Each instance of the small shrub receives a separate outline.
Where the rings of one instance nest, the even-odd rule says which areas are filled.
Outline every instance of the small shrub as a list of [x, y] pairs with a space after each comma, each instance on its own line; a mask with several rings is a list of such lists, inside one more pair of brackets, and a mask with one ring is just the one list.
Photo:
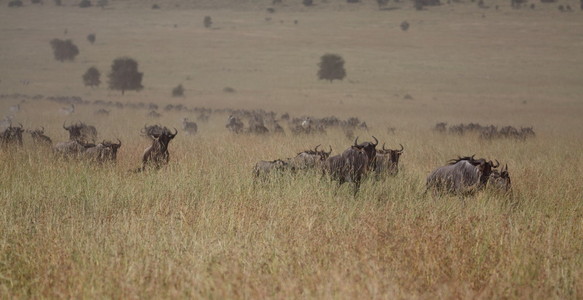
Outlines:
[[108, 0], [98, 0], [97, 5], [99, 7], [103, 9], [103, 8], [109, 4]]
[[234, 93], [236, 92], [234, 88], [229, 87], [225, 87], [224, 89], [223, 87], [223, 92], [230, 93]]
[[73, 60], [79, 54], [79, 50], [77, 46], [73, 44], [71, 40], [67, 40], [53, 39], [50, 43], [51, 47], [52, 47], [55, 59], [62, 62], [66, 60]]
[[313, 4], [313, 0], [303, 0], [302, 2], [304, 6], [312, 6]]
[[101, 75], [97, 68], [93, 67], [90, 67], [82, 77], [85, 86], [96, 87], [94, 86], [99, 86], [101, 82], [100, 79], [100, 75]]
[[346, 76], [346, 72], [344, 68], [344, 61], [342, 57], [338, 55], [334, 54], [326, 54], [321, 57], [321, 61], [318, 65], [320, 68], [317, 75], [320, 80], [325, 79], [331, 82], [336, 79], [341, 80]]
[[96, 39], [96, 35], [94, 33], [90, 33], [92, 34], [87, 35], [87, 39], [91, 44], [95, 44], [94, 43]]
[[179, 84], [179, 85], [172, 89], [172, 96], [175, 97], [180, 97], [184, 96], [184, 89], [182, 85], [183, 84]]
[[273, 8], [268, 8], [265, 10], [269, 13], [275, 13], [275, 9]]
[[89, 0], [83, 0], [79, 3], [79, 7], [84, 8], [91, 7], [92, 5], [91, 1]]
[[34, 4], [41, 4], [42, 2], [42, 0], [31, 0], [31, 3]]
[[23, 6], [23, 2], [19, 0], [13, 0], [8, 3], [8, 7], [21, 7]]
[[152, 9], [160, 9], [159, 5], [157, 4], [153, 4], [152, 7]]
[[212, 25], [212, 18], [209, 16], [205, 16], [203, 22], [204, 27], [206, 28], [210, 28]]
[[57, 6], [61, 6], [62, 4], [62, 0], [54, 0], [55, 5]]
[[407, 31], [409, 29], [410, 25], [407, 21], [403, 21], [400, 25], [400, 27], [402, 30], [403, 31]]
[[380, 9], [388, 4], [390, 0], [377, 0], [377, 5], [378, 3], [379, 9]]

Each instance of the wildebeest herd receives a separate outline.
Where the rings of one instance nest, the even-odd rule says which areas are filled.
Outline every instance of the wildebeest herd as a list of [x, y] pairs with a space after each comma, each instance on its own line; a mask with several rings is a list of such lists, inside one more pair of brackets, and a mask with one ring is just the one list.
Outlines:
[[[321, 174], [334, 181], [340, 186], [344, 183], [354, 183], [354, 194], [357, 194], [364, 179], [370, 177], [378, 180], [386, 176], [395, 177], [399, 171], [399, 160], [405, 148], [399, 143], [400, 149], [386, 149], [384, 142], [382, 148], [378, 149], [379, 141], [373, 136], [374, 142], [358, 142], [358, 136], [351, 145], [336, 155], [332, 155], [332, 147], [327, 151], [317, 147], [297, 153], [294, 157], [256, 162], [252, 172], [257, 181], [265, 181], [274, 176], [285, 173], [294, 174], [311, 170]], [[0, 149], [23, 145], [23, 133], [30, 134], [32, 142], [36, 145], [49, 148], [58, 156], [68, 159], [84, 159], [102, 164], [116, 161], [118, 149], [122, 146], [122, 141], [113, 142], [105, 140], [97, 144], [97, 129], [93, 126], [79, 122], [62, 126], [69, 134], [69, 140], [53, 144], [52, 140], [44, 134], [44, 127], [32, 130], [25, 130], [21, 124], [13, 126], [11, 117], [3, 120], [3, 130], [0, 134]], [[511, 191], [511, 182], [507, 165], [498, 171], [500, 164], [483, 158], [477, 159], [472, 155], [450, 160], [447, 165], [437, 168], [427, 177], [426, 192], [432, 190], [436, 193], [448, 193], [462, 195], [470, 194], [487, 187], [507, 193]], [[317, 118], [308, 117], [292, 118], [286, 113], [276, 119], [276, 113], [259, 110], [223, 110], [230, 113], [225, 126], [230, 131], [236, 134], [264, 134], [269, 133], [286, 134], [277, 121], [283, 120], [288, 122], [292, 134], [325, 134], [327, 129], [341, 129], [347, 137], [353, 137], [355, 130], [369, 131], [367, 124], [357, 118], [342, 120], [335, 117]], [[149, 138], [152, 144], [144, 150], [140, 167], [131, 171], [140, 172], [150, 169], [158, 169], [170, 162], [168, 147], [178, 132], [175, 127], [173, 131], [162, 125], [151, 125], [143, 127], [141, 134]], [[434, 131], [461, 134], [468, 132], [478, 132], [482, 138], [509, 137], [524, 139], [535, 135], [532, 127], [518, 129], [508, 126], [499, 129], [494, 126], [484, 126], [474, 123], [451, 126], [447, 129], [447, 123], [437, 123]], [[182, 124], [185, 132], [191, 135], [198, 133], [198, 125], [187, 118], [182, 118]], [[75, 103], [86, 103], [79, 98], [57, 98], [56, 102], [69, 103], [73, 108]], [[208, 120], [213, 110], [198, 109], [200, 119]], [[120, 103], [109, 107], [124, 107]], [[101, 109], [99, 115], [105, 115], [105, 109]], [[166, 110], [178, 108], [166, 106]], [[247, 127], [241, 119], [247, 119]], [[179, 109], [188, 109], [181, 105]]]
[[[384, 176], [397, 176], [399, 169], [399, 160], [404, 148], [401, 144], [399, 149], [386, 149], [384, 143], [382, 149], [377, 150], [378, 140], [373, 136], [374, 142], [366, 142], [358, 143], [358, 136], [352, 145], [339, 154], [330, 157], [332, 150], [330, 146], [330, 152], [318, 151], [319, 144], [314, 150], [308, 150], [298, 153], [295, 157], [268, 161], [263, 160], [256, 163], [253, 169], [253, 174], [256, 180], [265, 180], [277, 175], [287, 173], [294, 174], [301, 170], [314, 170], [338, 182], [338, 186], [348, 182], [354, 184], [353, 195], [358, 193], [362, 180], [368, 176], [373, 175], [377, 180]], [[482, 158], [478, 159], [473, 155], [450, 160], [447, 165], [435, 169], [427, 178], [425, 192], [432, 190], [436, 193], [447, 193], [459, 195], [469, 195], [488, 186], [499, 192], [507, 193], [511, 192], [511, 183], [507, 165], [500, 170], [495, 170], [501, 165]]]

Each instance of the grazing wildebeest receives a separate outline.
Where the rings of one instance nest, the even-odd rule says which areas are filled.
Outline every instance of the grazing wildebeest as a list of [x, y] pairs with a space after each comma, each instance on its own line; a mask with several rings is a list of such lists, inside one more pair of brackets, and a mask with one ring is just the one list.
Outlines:
[[511, 193], [511, 181], [508, 170], [508, 166], [506, 164], [500, 171], [496, 170], [493, 170], [488, 180], [488, 186], [500, 192], [507, 193]]
[[83, 144], [91, 143], [95, 143], [97, 136], [97, 131], [95, 127], [91, 125], [88, 125], [82, 122], [78, 122], [78, 123], [67, 126], [63, 122], [63, 128], [69, 132], [70, 140], [73, 141], [77, 141]]
[[53, 152], [62, 156], [63, 157], [79, 157], [85, 152], [87, 148], [94, 147], [94, 144], [83, 144], [78, 141], [71, 140], [69, 141], [56, 143], [53, 147]]
[[27, 130], [28, 133], [30, 133], [34, 144], [36, 145], [45, 146], [52, 146], [52, 141], [49, 137], [44, 134], [44, 127], [42, 127], [42, 129], [31, 130]]
[[11, 125], [7, 128], [1, 133], [0, 134], [0, 145], [4, 146], [11, 145], [15, 145], [22, 146], [23, 144], [22, 136], [23, 128], [22, 124], [18, 124], [21, 126], [19, 127], [15, 127]]
[[92, 147], [87, 147], [84, 153], [86, 158], [99, 163], [103, 163], [109, 161], [116, 162], [117, 152], [119, 148], [120, 148], [122, 144], [118, 138], [118, 143], [113, 143], [109, 141], [105, 141]]
[[278, 159], [273, 161], [264, 161], [262, 160], [256, 163], [253, 169], [253, 174], [255, 178], [260, 178], [264, 180], [268, 178], [272, 174], [276, 172], [280, 172], [288, 168], [288, 163], [282, 160]]
[[149, 117], [155, 118], [159, 118], [161, 115], [161, 114], [154, 110], [150, 111], [147, 115]]
[[188, 121], [188, 118], [183, 118], [183, 129], [190, 135], [194, 135], [197, 133], [198, 127], [196, 122], [194, 122]]
[[110, 113], [110, 111], [106, 109], [102, 109], [104, 108], [98, 110], [93, 113], [97, 116], [108, 116]]
[[358, 145], [358, 136], [353, 145], [342, 153], [342, 154], [330, 157], [326, 161], [324, 167], [324, 172], [328, 174], [332, 180], [337, 180], [340, 186], [345, 182], [352, 182], [355, 184], [354, 195], [356, 195], [359, 189], [362, 178], [366, 175], [369, 170], [374, 168], [374, 159], [376, 155], [376, 147], [378, 144], [378, 140], [373, 136], [376, 142], [377, 143], [365, 142]]
[[150, 127], [146, 127], [141, 131], [146, 132], [152, 141], [152, 145], [145, 150], [143, 156], [142, 162], [143, 164], [141, 168], [137, 169], [138, 172], [143, 171], [148, 167], [152, 167], [156, 169], [160, 168], [164, 165], [168, 164], [169, 158], [168, 146], [171, 140], [177, 135], [178, 131], [175, 128], [175, 133], [171, 133], [166, 127], [163, 127], [156, 125]]
[[330, 146], [330, 152], [323, 151], [325, 150], [318, 151], [319, 145], [313, 150], [307, 150], [299, 153], [294, 157], [288, 160], [291, 169], [295, 171], [300, 170], [314, 169], [323, 167], [324, 163], [329, 157], [332, 151], [332, 147]]
[[473, 156], [450, 160], [448, 165], [437, 168], [427, 177], [426, 192], [433, 187], [437, 191], [444, 191], [450, 193], [463, 195], [467, 194], [471, 194], [478, 190], [482, 189], [488, 181], [493, 169], [499, 167], [499, 162], [495, 165], [490, 161], [483, 159], [475, 159]]
[[404, 147], [400, 144], [401, 149], [399, 150], [386, 149], [384, 143], [381, 150], [377, 150], [375, 160], [375, 171], [377, 178], [385, 174], [392, 176], [398, 174], [398, 167], [399, 159], [402, 153], [403, 153]]

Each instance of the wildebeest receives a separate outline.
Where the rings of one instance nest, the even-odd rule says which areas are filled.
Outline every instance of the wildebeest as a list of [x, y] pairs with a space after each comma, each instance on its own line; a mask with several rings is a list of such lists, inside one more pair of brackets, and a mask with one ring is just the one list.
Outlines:
[[242, 132], [244, 125], [240, 119], [232, 115], [230, 115], [227, 122], [226, 128], [230, 130], [231, 132], [235, 133], [239, 134], [238, 133]]
[[11, 145], [15, 145], [22, 146], [23, 144], [22, 136], [23, 128], [22, 124], [18, 124], [21, 126], [19, 127], [15, 127], [11, 125], [5, 129], [1, 134], [0, 132], [0, 145], [4, 146]]
[[69, 107], [63, 107], [59, 109], [59, 112], [64, 115], [69, 115], [73, 114], [75, 110], [75, 105], [71, 103]]
[[495, 166], [491, 161], [487, 161], [484, 159], [474, 159], [474, 155], [470, 157], [459, 157], [448, 162], [448, 165], [437, 168], [427, 177], [426, 188], [426, 192], [432, 188], [438, 191], [444, 191], [450, 193], [464, 195], [473, 193], [478, 190], [482, 189], [488, 181], [493, 169], [499, 166], [498, 161]]
[[196, 122], [192, 122], [187, 119], [189, 118], [183, 118], [183, 128], [187, 133], [191, 135], [195, 135], [197, 133], [198, 127]]
[[33, 142], [35, 145], [44, 146], [50, 146], [52, 145], [52, 141], [49, 137], [44, 134], [44, 127], [42, 127], [42, 129], [31, 130], [27, 130], [27, 132], [31, 135]]
[[82, 122], [77, 122], [79, 123], [72, 124], [66, 127], [64, 122], [62, 127], [69, 132], [69, 136], [71, 141], [77, 141], [83, 144], [91, 143], [95, 143], [97, 136], [97, 131], [95, 127], [91, 125], [88, 125]]
[[298, 153], [295, 157], [288, 159], [290, 167], [293, 171], [301, 170], [314, 169], [323, 167], [324, 163], [329, 157], [332, 151], [331, 145], [329, 153], [323, 150], [318, 151], [319, 145], [313, 150], [308, 150]]
[[93, 144], [83, 144], [78, 141], [74, 140], [69, 141], [56, 143], [53, 147], [53, 152], [64, 157], [73, 157], [77, 158], [85, 152], [87, 148], [96, 146]]
[[337, 180], [340, 185], [346, 182], [352, 182], [355, 184], [354, 195], [358, 192], [362, 178], [365, 176], [370, 169], [374, 168], [374, 159], [376, 155], [376, 147], [378, 144], [378, 140], [373, 136], [376, 142], [377, 143], [365, 142], [358, 145], [358, 136], [353, 145], [341, 154], [330, 157], [326, 160], [324, 167], [324, 172], [328, 174], [332, 180]]
[[122, 144], [118, 138], [118, 143], [113, 143], [109, 141], [104, 141], [92, 147], [87, 147], [84, 153], [85, 157], [91, 160], [99, 163], [103, 163], [109, 161], [116, 161], [117, 153], [118, 149], [120, 148]]
[[282, 160], [278, 159], [273, 161], [265, 161], [261, 160], [256, 163], [253, 169], [253, 176], [256, 178], [260, 178], [264, 180], [266, 179], [275, 172], [282, 171], [288, 168], [288, 163]]
[[151, 146], [145, 149], [142, 160], [143, 166], [136, 171], [143, 171], [148, 167], [152, 167], [156, 169], [160, 168], [164, 165], [168, 164], [169, 158], [168, 146], [171, 140], [177, 135], [178, 131], [175, 128], [175, 133], [171, 133], [166, 127], [162, 127], [158, 125], [155, 125], [150, 127], [146, 126], [142, 131], [148, 135], [151, 138], [152, 142]]
[[496, 191], [504, 193], [511, 193], [511, 181], [507, 164], [500, 171], [496, 170], [493, 170], [488, 180], [488, 187], [492, 188]]
[[375, 160], [375, 171], [377, 178], [384, 174], [391, 175], [396, 175], [398, 172], [398, 167], [399, 159], [403, 152], [404, 148], [400, 143], [401, 150], [386, 149], [384, 143], [382, 149], [377, 150]]

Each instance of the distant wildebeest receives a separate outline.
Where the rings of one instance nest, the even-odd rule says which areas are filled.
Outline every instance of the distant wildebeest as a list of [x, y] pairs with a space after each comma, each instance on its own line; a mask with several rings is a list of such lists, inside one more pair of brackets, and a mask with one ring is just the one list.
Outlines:
[[276, 172], [284, 171], [288, 167], [288, 163], [282, 160], [278, 159], [273, 161], [264, 161], [262, 160], [256, 163], [253, 169], [253, 175], [255, 178], [259, 178], [264, 180], [271, 176]]
[[230, 115], [227, 122], [226, 128], [230, 130], [231, 132], [239, 134], [238, 133], [242, 132], [244, 125], [240, 119], [239, 118], [232, 115]]
[[21, 126], [19, 127], [15, 127], [11, 125], [7, 128], [1, 133], [0, 134], [0, 145], [4, 146], [11, 145], [15, 145], [22, 146], [23, 144], [22, 136], [23, 128], [22, 124], [18, 124]]
[[404, 148], [400, 143], [401, 150], [386, 149], [384, 143], [382, 149], [377, 150], [375, 160], [375, 171], [377, 178], [383, 175], [390, 175], [392, 176], [398, 174], [398, 167], [399, 159], [403, 152]]
[[104, 141], [92, 147], [87, 147], [84, 153], [85, 157], [91, 160], [99, 163], [103, 163], [109, 161], [116, 162], [117, 152], [119, 148], [120, 148], [122, 144], [118, 138], [118, 143], [113, 143], [109, 141]]
[[482, 189], [486, 184], [494, 168], [499, 166], [498, 161], [495, 166], [491, 161], [487, 161], [484, 159], [475, 159], [473, 155], [470, 157], [459, 157], [448, 162], [448, 165], [437, 168], [427, 177], [426, 188], [426, 192], [430, 189], [456, 194], [463, 195], [471, 194], [478, 190]]
[[147, 115], [149, 117], [153, 118], [157, 118], [161, 117], [161, 114], [154, 110], [150, 111]]
[[433, 130], [436, 132], [443, 133], [447, 132], [446, 131], [446, 129], [447, 123], [443, 122], [440, 122], [436, 124]]
[[198, 129], [197, 123], [189, 121], [188, 118], [183, 118], [183, 129], [190, 135], [194, 135], [197, 133]]
[[496, 170], [493, 170], [488, 180], [488, 187], [492, 188], [496, 191], [504, 193], [511, 193], [511, 181], [507, 164], [500, 171]]
[[110, 113], [110, 111], [106, 109], [102, 109], [104, 108], [98, 110], [93, 113], [97, 116], [108, 116]]
[[332, 151], [331, 145], [329, 153], [323, 150], [318, 151], [319, 145], [313, 150], [307, 150], [299, 153], [294, 157], [288, 160], [290, 167], [293, 171], [301, 170], [316, 169], [323, 167], [324, 163], [329, 157]]
[[354, 195], [356, 195], [360, 187], [362, 178], [371, 170], [374, 168], [374, 159], [376, 155], [376, 147], [378, 144], [378, 140], [373, 136], [376, 142], [377, 143], [365, 142], [358, 145], [358, 136], [353, 145], [341, 154], [335, 156], [329, 157], [326, 161], [324, 168], [324, 172], [330, 176], [332, 180], [337, 180], [341, 186], [344, 182], [352, 182], [355, 184], [354, 191]]
[[71, 103], [69, 107], [63, 107], [59, 109], [59, 112], [64, 115], [70, 115], [74, 113], [75, 111], [75, 105]]
[[52, 145], [52, 141], [49, 137], [44, 134], [44, 127], [42, 127], [42, 129], [31, 130], [27, 130], [27, 132], [31, 135], [33, 142], [35, 145], [44, 146], [50, 146]]
[[146, 127], [141, 131], [147, 134], [151, 138], [152, 142], [151, 146], [145, 149], [142, 160], [142, 167], [136, 171], [144, 171], [147, 167], [151, 167], [157, 169], [161, 168], [164, 165], [168, 164], [169, 160], [169, 155], [168, 146], [171, 140], [177, 135], [178, 131], [175, 128], [175, 133], [171, 133], [166, 127], [155, 125], [151, 127]]
[[62, 127], [69, 132], [70, 140], [73, 141], [77, 141], [82, 144], [91, 143], [95, 143], [97, 136], [97, 131], [95, 127], [91, 125], [88, 125], [82, 122], [77, 122], [79, 123], [72, 124], [66, 127], [64, 122]]

